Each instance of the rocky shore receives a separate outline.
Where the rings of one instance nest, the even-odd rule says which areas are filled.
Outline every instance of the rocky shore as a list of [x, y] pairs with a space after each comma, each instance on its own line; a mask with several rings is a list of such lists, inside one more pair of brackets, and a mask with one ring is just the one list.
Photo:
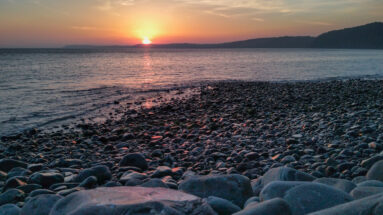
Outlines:
[[185, 214], [288, 215], [383, 214], [383, 80], [349, 80], [343, 81], [280, 83], [244, 82], [224, 82], [207, 84], [201, 87], [199, 93], [183, 99], [174, 99], [166, 103], [148, 108], [128, 108], [124, 105], [116, 112], [124, 114], [118, 119], [108, 120], [104, 123], [78, 124], [76, 130], [63, 130], [52, 132], [32, 130], [13, 136], [1, 137], [0, 144], [0, 215], [63, 215], [154, 214]]

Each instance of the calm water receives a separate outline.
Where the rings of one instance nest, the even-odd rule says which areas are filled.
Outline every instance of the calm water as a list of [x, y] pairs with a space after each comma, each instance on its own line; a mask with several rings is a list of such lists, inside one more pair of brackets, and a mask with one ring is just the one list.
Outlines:
[[141, 92], [192, 85], [207, 81], [228, 80], [292, 81], [299, 80], [312, 80], [332, 78], [370, 77], [375, 78], [383, 77], [383, 50], [322, 50], [300, 49], [259, 49], [173, 50], [128, 49], [124, 50], [100, 50], [96, 51], [76, 50], [0, 50], [0, 136], [31, 128], [78, 117], [104, 107], [112, 102]]

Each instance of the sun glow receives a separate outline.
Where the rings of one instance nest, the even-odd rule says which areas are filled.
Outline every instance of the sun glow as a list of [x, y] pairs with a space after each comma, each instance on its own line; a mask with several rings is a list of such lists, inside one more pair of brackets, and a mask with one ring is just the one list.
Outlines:
[[148, 37], [144, 37], [142, 41], [142, 44], [147, 45], [151, 44], [152, 42]]

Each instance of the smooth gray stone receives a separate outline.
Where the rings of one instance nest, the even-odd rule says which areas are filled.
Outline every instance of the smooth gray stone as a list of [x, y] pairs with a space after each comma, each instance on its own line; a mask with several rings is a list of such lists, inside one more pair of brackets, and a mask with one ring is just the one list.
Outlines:
[[313, 182], [325, 184], [341, 190], [347, 193], [348, 193], [356, 187], [355, 183], [352, 182], [348, 180], [343, 179], [331, 178], [319, 178], [313, 181]]
[[247, 199], [253, 196], [250, 180], [246, 177], [241, 175], [235, 174], [229, 175], [213, 175], [194, 177], [189, 178], [181, 182], [179, 186], [179, 190], [204, 198], [212, 196], [223, 198], [232, 202], [241, 207], [243, 206]]
[[260, 202], [260, 198], [256, 196], [254, 196], [250, 198], [245, 202], [244, 207], [248, 207], [246, 206], [252, 203], [259, 203]]
[[87, 178], [78, 185], [79, 187], [83, 187], [87, 189], [89, 189], [97, 187], [97, 178], [94, 176], [90, 176]]
[[19, 161], [12, 159], [1, 159], [0, 162], [0, 171], [8, 172], [12, 169], [16, 167], [18, 167], [27, 168], [27, 164], [21, 161]]
[[280, 198], [275, 198], [273, 199], [262, 202], [258, 204], [254, 204], [250, 205], [243, 210], [240, 211], [232, 215], [292, 215], [290, 207], [287, 202]]
[[6, 204], [1, 206], [0, 207], [0, 215], [19, 215], [21, 210], [17, 205], [11, 204]]
[[147, 162], [145, 158], [142, 154], [136, 153], [132, 153], [124, 156], [119, 163], [120, 166], [132, 166], [140, 168], [141, 170], [145, 170], [149, 167], [148, 166]]
[[383, 181], [383, 160], [379, 160], [381, 161], [376, 162], [369, 170], [366, 175], [367, 179], [372, 180], [376, 180]]
[[54, 194], [56, 193], [52, 191], [47, 189], [39, 189], [32, 191], [29, 195], [29, 197], [33, 197], [44, 194]]
[[255, 195], [258, 195], [263, 188], [265, 186], [269, 183], [275, 181], [312, 181], [316, 179], [317, 178], [308, 174], [288, 167], [276, 167], [278, 168], [273, 168], [269, 170], [261, 177], [256, 180], [252, 181], [252, 187]]
[[94, 176], [96, 177], [99, 184], [101, 184], [106, 181], [111, 179], [112, 175], [111, 172], [107, 166], [103, 165], [100, 165], [96, 166], [82, 170], [74, 179], [74, 182], [76, 182], [80, 183], [90, 176]]
[[381, 160], [383, 160], [383, 155], [377, 155], [375, 156], [374, 156], [365, 160], [362, 161], [361, 164], [362, 167], [369, 169], [376, 163]]
[[31, 174], [32, 172], [30, 170], [20, 167], [16, 167], [14, 168], [8, 172], [8, 178], [10, 178], [16, 176], [27, 176]]
[[308, 214], [309, 215], [382, 215], [383, 213], [383, 194], [378, 194], [371, 196], [357, 200], [326, 209], [318, 211]]
[[122, 176], [120, 177], [119, 182], [121, 182], [123, 184], [128, 181], [140, 180], [141, 181], [146, 179], [149, 177], [145, 174], [144, 174], [134, 171], [126, 171], [128, 172], [124, 172]]
[[46, 188], [48, 188], [52, 185], [58, 183], [64, 182], [64, 177], [60, 173], [46, 172], [37, 172], [33, 174], [32, 174], [29, 179], [30, 183], [40, 184], [42, 186]]
[[17, 189], [21, 190], [26, 193], [28, 194], [29, 193], [33, 191], [38, 189], [42, 189], [42, 186], [37, 184], [28, 184], [26, 185], [20, 186], [15, 189]]
[[61, 196], [54, 194], [44, 194], [33, 197], [30, 200], [26, 202], [21, 211], [20, 215], [49, 215], [50, 212], [55, 203], [62, 198]]
[[165, 176], [171, 176], [173, 173], [171, 168], [167, 166], [158, 166], [152, 175], [153, 178], [161, 178]]
[[283, 199], [288, 202], [291, 208], [293, 215], [303, 215], [312, 212], [335, 206], [341, 204], [346, 203], [354, 199], [347, 193], [324, 184], [316, 183], [311, 183], [307, 184], [300, 185], [288, 190], [285, 194]]
[[109, 215], [113, 214], [117, 215], [130, 214], [177, 214], [194, 215], [199, 214], [214, 215], [216, 214], [210, 206], [204, 201], [198, 197], [178, 191], [162, 188], [128, 187], [103, 187], [95, 189], [80, 191], [72, 194], [58, 201], [50, 212], [50, 215]]
[[362, 182], [361, 182], [356, 185], [359, 187], [365, 186], [374, 187], [383, 187], [383, 182], [376, 180], [367, 180]]
[[369, 180], [365, 177], [367, 176], [358, 176], [352, 179], [353, 184], [354, 183], [357, 184], [367, 180]]
[[168, 186], [160, 179], [151, 179], [146, 182], [141, 184], [140, 186], [145, 187], [159, 187], [168, 188]]
[[264, 201], [279, 197], [279, 198], [283, 198], [286, 192], [287, 191], [292, 188], [303, 184], [309, 184], [313, 182], [301, 181], [275, 181], [266, 185], [262, 190], [259, 197], [262, 201]]
[[23, 200], [25, 197], [25, 193], [23, 191], [16, 189], [10, 189], [0, 195], [0, 205], [2, 205], [10, 203], [16, 203]]
[[383, 187], [375, 187], [363, 186], [359, 186], [361, 187], [357, 187], [350, 192], [350, 195], [355, 199], [359, 199], [363, 198], [380, 193], [383, 193]]
[[241, 208], [229, 201], [228, 200], [213, 196], [211, 196], [206, 199], [208, 204], [212, 207], [214, 211], [218, 213], [218, 215], [230, 215], [237, 212], [241, 210]]
[[28, 184], [27, 183], [19, 178], [20, 177], [14, 176], [16, 177], [9, 178], [5, 183], [3, 189], [3, 191], [6, 191], [7, 189], [14, 188], [21, 186]]

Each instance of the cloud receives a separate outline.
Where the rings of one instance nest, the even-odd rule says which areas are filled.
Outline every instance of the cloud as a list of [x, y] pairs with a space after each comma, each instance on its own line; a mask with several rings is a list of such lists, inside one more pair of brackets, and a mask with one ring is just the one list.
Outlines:
[[314, 25], [323, 26], [330, 26], [334, 25], [332, 23], [317, 21], [296, 21], [299, 23]]
[[106, 28], [100, 28], [92, 26], [71, 26], [71, 30], [72, 29], [83, 31], [113, 31], [116, 29]]

